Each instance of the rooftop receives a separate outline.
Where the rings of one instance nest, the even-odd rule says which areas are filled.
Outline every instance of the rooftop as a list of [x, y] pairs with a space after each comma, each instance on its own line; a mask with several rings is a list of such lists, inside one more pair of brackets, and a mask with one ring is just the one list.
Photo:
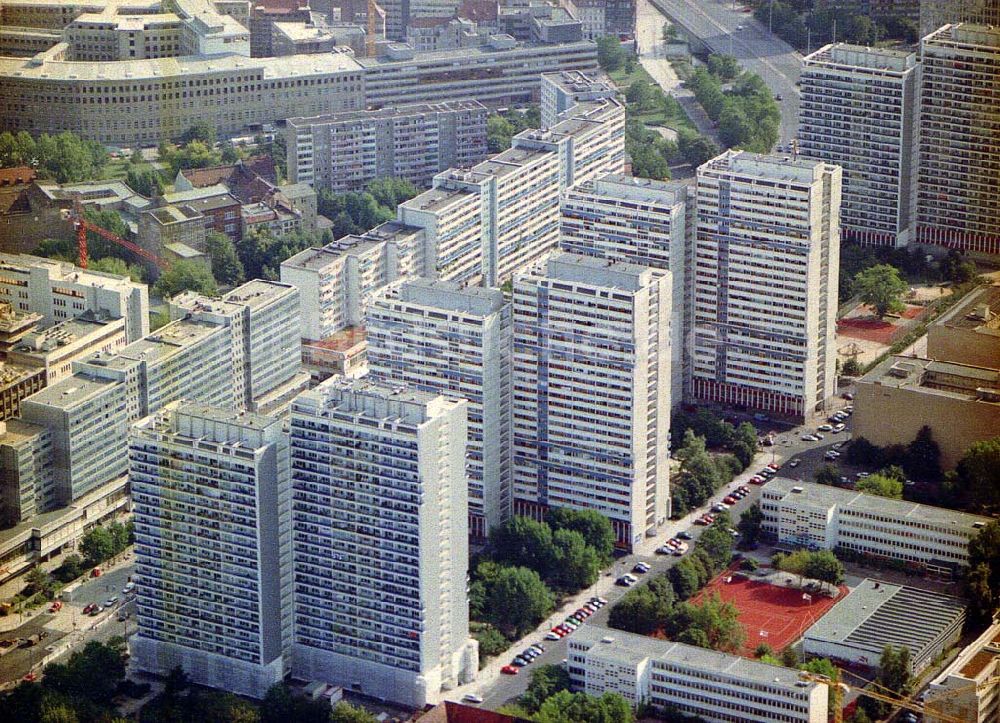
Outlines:
[[432, 103], [419, 103], [385, 107], [375, 110], [353, 110], [308, 117], [297, 117], [288, 119], [287, 124], [291, 127], [306, 127], [311, 125], [328, 124], [361, 120], [372, 120], [396, 118], [434, 113], [456, 112], [470, 110], [487, 112], [485, 106], [476, 100], [457, 100]]
[[304, 342], [305, 345], [329, 350], [345, 352], [354, 349], [360, 345], [364, 344], [366, 339], [366, 331], [364, 327], [354, 326], [345, 328], [330, 336], [323, 339]]
[[949, 397], [983, 404], [1000, 405], [1000, 370], [962, 364], [912, 357], [897, 356], [888, 358], [861, 378], [858, 383], [884, 386]]
[[42, 389], [21, 402], [21, 416], [25, 416], [26, 409], [35, 404], [43, 405], [63, 409], [71, 409], [86, 402], [116, 386], [118, 381], [97, 377], [85, 372], [79, 372]]
[[963, 329], [976, 329], [986, 333], [1000, 335], [1000, 285], [983, 286], [968, 295], [936, 321], [934, 325]]
[[519, 44], [509, 48], [505, 47], [495, 48], [488, 45], [427, 52], [415, 52], [411, 58], [394, 59], [387, 57], [355, 59], [360, 66], [367, 69], [375, 69], [402, 65], [411, 66], [426, 63], [430, 64], [453, 60], [457, 57], [467, 58], [481, 58], [485, 60], [503, 54], [512, 55], [535, 51], [540, 53], [553, 52], [565, 53], [577, 49], [593, 49], [595, 45], [594, 41], [584, 40], [570, 43], [543, 45]]
[[776, 476], [766, 484], [764, 491], [769, 495], [781, 495], [781, 499], [793, 501], [797, 504], [825, 508], [837, 506], [841, 509], [858, 509], [868, 512], [877, 511], [901, 520], [912, 520], [965, 532], [970, 536], [976, 533], [990, 518], [953, 510], [857, 492], [832, 486], [798, 481]]
[[919, 658], [947, 629], [964, 616], [966, 603], [959, 598], [928, 591], [865, 578], [854, 590], [839, 601], [804, 634], [807, 638], [846, 644], [872, 652], [868, 662], [874, 666], [886, 645], [908, 647], [915, 658]]
[[593, 287], [610, 288], [633, 293], [642, 289], [652, 276], [654, 272], [646, 266], [631, 263], [564, 252], [555, 252], [548, 257], [546, 265], [526, 274], [548, 280], [559, 280]]
[[75, 283], [86, 284], [103, 288], [114, 288], [141, 287], [145, 289], [145, 285], [132, 282], [128, 277], [87, 269], [82, 269], [70, 263], [53, 259], [22, 254], [14, 254], [0, 253], [0, 269], [7, 269], [12, 271], [25, 273], [31, 268], [44, 268], [48, 271], [50, 278]]
[[917, 62], [916, 53], [885, 48], [875, 48], [845, 43], [836, 43], [827, 45], [808, 56], [803, 61], [805, 65], [834, 65], [848, 68], [883, 71], [901, 75], [915, 67]]
[[[420, 424], [449, 411], [453, 408], [466, 403], [465, 399], [451, 398], [410, 387], [405, 384], [373, 381], [367, 377], [353, 378], [339, 376], [327, 379], [314, 388], [299, 395], [293, 404], [293, 414], [296, 407], [326, 415], [338, 412], [375, 420], [381, 425], [397, 420], [409, 424]], [[397, 405], [386, 408], [385, 403]]]
[[463, 288], [453, 281], [418, 278], [390, 288], [385, 296], [413, 305], [449, 311], [481, 317], [498, 312], [505, 302], [501, 290], [476, 286]]

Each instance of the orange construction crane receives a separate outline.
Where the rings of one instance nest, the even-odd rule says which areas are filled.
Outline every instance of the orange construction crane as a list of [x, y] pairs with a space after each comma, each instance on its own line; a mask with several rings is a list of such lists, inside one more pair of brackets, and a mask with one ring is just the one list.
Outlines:
[[87, 233], [92, 232], [107, 240], [131, 251], [137, 255], [153, 264], [161, 271], [168, 269], [170, 265], [168, 261], [113, 233], [91, 222], [85, 218], [82, 207], [78, 201], [69, 213], [69, 218], [75, 228], [78, 251], [78, 266], [85, 269], [88, 267], [89, 256], [88, 251]]
[[375, 0], [367, 0], [366, 21], [367, 21], [366, 32], [366, 56], [373, 59], [376, 55], [377, 19], [384, 20], [385, 14], [381, 7], [377, 4]]

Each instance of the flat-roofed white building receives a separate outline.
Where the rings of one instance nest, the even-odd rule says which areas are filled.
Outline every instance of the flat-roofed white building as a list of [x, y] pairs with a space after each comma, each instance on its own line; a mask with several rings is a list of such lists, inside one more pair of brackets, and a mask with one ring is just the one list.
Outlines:
[[712, 722], [736, 721], [762, 723], [824, 723], [827, 719], [828, 687], [822, 683], [803, 679], [797, 670], [772, 665], [717, 651], [615, 630], [600, 630], [592, 626], [584, 626], [568, 639], [567, 667], [575, 688], [595, 697], [608, 693], [620, 693], [633, 707], [645, 703], [657, 708], [665, 707]]
[[614, 174], [610, 174], [573, 186], [562, 193], [559, 249], [573, 253], [594, 256], [614, 261], [625, 261], [654, 268], [669, 269], [672, 277], [670, 338], [671, 358], [671, 404], [679, 404], [682, 397], [685, 361], [686, 319], [686, 255], [688, 184], [681, 182], [665, 182]]
[[80, 315], [87, 311], [125, 319], [125, 335], [130, 343], [149, 334], [149, 310], [147, 286], [122, 276], [84, 269], [65, 262], [41, 257], [0, 253], [0, 302], [9, 303], [13, 309], [41, 314], [43, 326], [50, 326]]
[[8, 362], [31, 368], [39, 368], [44, 370], [46, 384], [52, 384], [72, 374], [72, 363], [96, 352], [115, 352], [127, 345], [124, 317], [112, 318], [105, 314], [96, 314], [88, 310], [80, 315], [66, 320], [45, 329], [31, 331], [21, 338], [8, 354]]
[[413, 388], [464, 398], [469, 402], [466, 471], [468, 477], [469, 537], [479, 540], [510, 517], [512, 509], [511, 370], [512, 333], [511, 308], [499, 290], [474, 287], [463, 289], [451, 282], [416, 279], [388, 289], [367, 308], [367, 347], [368, 377], [390, 384], [402, 382]]
[[566, 253], [557, 253], [533, 269], [516, 275], [513, 284], [514, 326], [513, 399], [515, 511], [540, 518], [550, 506], [597, 510], [611, 520], [619, 545], [629, 548], [656, 532], [669, 515], [668, 447], [670, 416], [670, 271]]
[[175, 401], [133, 426], [129, 440], [129, 476], [134, 506], [137, 591], [136, 607], [137, 633], [129, 639], [133, 666], [163, 676], [179, 665], [194, 683], [262, 699], [270, 686], [283, 680], [288, 669], [291, 638], [290, 474], [288, 437], [278, 419]]
[[920, 67], [916, 53], [835, 43], [826, 46], [803, 59], [799, 121], [798, 150], [802, 155], [841, 166], [843, 170], [841, 224], [845, 239], [865, 244], [904, 246], [914, 237], [914, 204], [916, 196], [917, 112], [920, 84]]
[[878, 668], [883, 650], [888, 645], [897, 650], [905, 646], [910, 652], [909, 673], [916, 676], [960, 639], [966, 614], [966, 601], [958, 597], [866, 578], [839, 601], [805, 632], [802, 643], [804, 655], [828, 658], [838, 663]]
[[780, 544], [846, 550], [858, 555], [902, 561], [938, 572], [950, 573], [968, 566], [968, 543], [991, 518], [828, 486], [775, 477], [764, 486], [760, 503], [763, 514], [763, 530], [776, 537]]
[[293, 674], [308, 680], [319, 680], [417, 708], [439, 701], [443, 688], [471, 682], [478, 670], [478, 644], [469, 638], [467, 584], [468, 549], [467, 490], [465, 471], [467, 401], [422, 391], [341, 377], [328, 380], [294, 400], [291, 413], [294, 616]]
[[695, 277], [687, 284], [694, 289], [692, 320], [693, 343], [691, 392], [695, 398], [802, 417], [820, 408], [835, 391], [835, 332], [839, 262], [839, 220], [841, 169], [821, 161], [770, 156], [730, 150], [700, 166], [697, 175], [697, 224], [694, 255], [689, 264]]
[[[1000, 623], [995, 623], [989, 627], [973, 642], [962, 650], [959, 654], [931, 683], [926, 692], [924, 721], [935, 723], [958, 719], [972, 723], [988, 723], [1000, 719]], [[941, 717], [934, 714], [939, 713], [948, 717]]]

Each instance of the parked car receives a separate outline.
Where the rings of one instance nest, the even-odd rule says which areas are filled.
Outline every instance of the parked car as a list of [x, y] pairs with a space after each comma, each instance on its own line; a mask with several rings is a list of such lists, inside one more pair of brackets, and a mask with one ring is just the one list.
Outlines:
[[59, 611], [63, 607], [63, 603], [59, 600], [55, 600], [51, 605], [49, 609], [49, 613], [55, 613]]
[[591, 599], [591, 600], [598, 603], [602, 607], [607, 604], [608, 601], [604, 598], [600, 597], [595, 597]]
[[651, 568], [649, 565], [643, 562], [639, 562], [632, 568], [632, 572], [639, 574], [645, 574], [649, 572]]
[[519, 669], [512, 665], [506, 665], [501, 668], [501, 674], [512, 675], [516, 675], [519, 673]]
[[853, 401], [855, 396], [851, 393], [849, 392], [845, 392], [840, 396], [844, 399], [849, 401]]
[[96, 578], [101, 576], [102, 572], [100, 568], [98, 567], [94, 567], [91, 571], [90, 575], [92, 578]]
[[665, 555], [669, 555], [673, 554], [674, 548], [665, 544], [655, 549], [656, 554]]
[[559, 634], [553, 631], [549, 631], [545, 636], [545, 639], [553, 641], [558, 641], [561, 637]]
[[693, 539], [693, 535], [688, 531], [682, 531], [677, 534], [678, 538], [682, 540], [689, 540]]
[[475, 704], [479, 704], [483, 703], [483, 699], [481, 696], [474, 694], [470, 693], [463, 696], [462, 701], [466, 703]]
[[789, 468], [794, 468], [800, 465], [801, 464], [801, 460], [797, 458], [791, 460], [788, 464]]
[[846, 425], [842, 423], [839, 423], [833, 427], [832, 432], [836, 434], [842, 432], [846, 429]]
[[615, 581], [617, 585], [625, 587], [629, 587], [633, 585], [637, 582], [637, 578], [636, 578], [629, 574], [627, 574], [620, 577]]
[[523, 658], [519, 656], [512, 659], [511, 665], [518, 667], [524, 667], [528, 665], [528, 661]]
[[129, 594], [135, 589], [136, 585], [134, 582], [130, 581], [125, 584], [122, 590], [123, 594]]

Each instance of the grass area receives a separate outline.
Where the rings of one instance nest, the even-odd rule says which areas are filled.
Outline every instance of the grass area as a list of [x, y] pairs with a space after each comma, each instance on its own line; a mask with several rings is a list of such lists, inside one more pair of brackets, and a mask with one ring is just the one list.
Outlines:
[[[679, 104], [671, 100], [671, 102], [656, 104], [656, 107], [641, 112], [629, 106], [629, 116], [639, 120], [648, 126], [663, 126], [677, 131], [685, 129], [698, 134], [697, 128], [683, 110]], [[662, 90], [657, 82], [640, 64], [636, 62], [634, 70], [627, 74], [623, 68], [608, 74], [617, 87], [624, 93], [634, 81], [646, 81], [662, 94]]]
[[[130, 159], [127, 156], [122, 158], [110, 159], [103, 169], [101, 176], [101, 180], [124, 180], [131, 165]], [[158, 170], [167, 182], [171, 182], [173, 179], [168, 178], [164, 172], [165, 166], [159, 163], [152, 163], [147, 161], [137, 164], [137, 168], [141, 170], [149, 169]]]

